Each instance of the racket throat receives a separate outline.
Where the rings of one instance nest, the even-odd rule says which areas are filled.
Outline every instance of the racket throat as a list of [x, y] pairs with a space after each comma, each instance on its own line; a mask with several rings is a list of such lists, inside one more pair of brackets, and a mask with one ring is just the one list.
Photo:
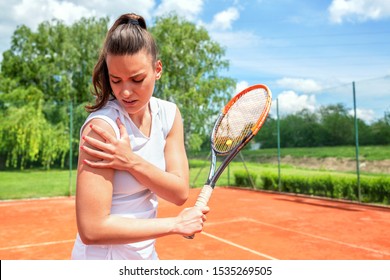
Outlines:
[[242, 144], [232, 150], [230, 154], [228, 154], [224, 160], [218, 168], [216, 172], [212, 174], [212, 177], [209, 176], [207, 183], [214, 188], [215, 185], [217, 181], [225, 169], [238, 153], [245, 144]]
[[214, 175], [215, 175], [217, 160], [216, 154], [213, 149], [212, 151], [211, 156], [211, 162], [210, 169], [207, 181], [206, 180], [206, 184], [211, 186], [214, 187], [215, 185], [216, 180]]

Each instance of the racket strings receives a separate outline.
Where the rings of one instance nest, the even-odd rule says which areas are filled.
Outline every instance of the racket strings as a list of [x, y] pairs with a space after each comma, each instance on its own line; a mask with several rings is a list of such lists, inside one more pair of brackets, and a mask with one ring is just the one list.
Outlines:
[[264, 89], [260, 88], [248, 92], [244, 94], [232, 105], [219, 122], [214, 131], [213, 142], [214, 149], [221, 154], [229, 152], [242, 142], [246, 136], [253, 132], [253, 130], [261, 117], [263, 116], [266, 110], [269, 98], [268, 92]]

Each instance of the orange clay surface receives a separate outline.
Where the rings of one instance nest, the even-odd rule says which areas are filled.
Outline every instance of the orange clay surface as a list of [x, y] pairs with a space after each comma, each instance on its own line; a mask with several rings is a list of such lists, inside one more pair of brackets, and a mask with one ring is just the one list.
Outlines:
[[[297, 196], [220, 187], [215, 189], [209, 204], [211, 209], [202, 233], [196, 235], [192, 241], [176, 235], [160, 238], [157, 242], [157, 249], [160, 259], [173, 260], [255, 260], [273, 259], [288, 260], [390, 260], [390, 208], [378, 207]], [[0, 201], [0, 259], [49, 260], [69, 260], [77, 229], [75, 215], [75, 199], [67, 198], [9, 201]], [[183, 208], [193, 206], [200, 189], [192, 189], [187, 203], [180, 208], [160, 199], [158, 216], [163, 217], [175, 215]]]

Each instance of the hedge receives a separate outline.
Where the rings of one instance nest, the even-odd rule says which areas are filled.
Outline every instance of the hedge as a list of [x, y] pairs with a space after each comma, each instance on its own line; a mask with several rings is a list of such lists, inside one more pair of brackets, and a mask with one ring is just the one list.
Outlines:
[[[311, 176], [293, 175], [284, 175], [281, 179], [281, 187], [280, 191], [300, 194], [320, 196], [339, 199], [358, 200], [357, 178], [342, 177], [326, 175], [315, 175]], [[378, 177], [370, 178], [364, 177], [360, 179], [361, 202], [372, 203], [390, 204], [390, 178], [386, 177]], [[278, 182], [278, 175], [275, 173], [265, 173], [260, 175], [261, 183], [255, 188], [267, 190], [279, 191]], [[236, 181], [236, 185], [246, 185], [244, 184], [240, 184]]]
[[256, 185], [256, 181], [258, 176], [257, 173], [253, 172], [254, 171], [249, 171], [249, 175], [247, 170], [238, 170], [234, 172], [235, 182], [236, 185], [239, 186], [248, 186], [252, 187], [252, 181], [254, 185]]

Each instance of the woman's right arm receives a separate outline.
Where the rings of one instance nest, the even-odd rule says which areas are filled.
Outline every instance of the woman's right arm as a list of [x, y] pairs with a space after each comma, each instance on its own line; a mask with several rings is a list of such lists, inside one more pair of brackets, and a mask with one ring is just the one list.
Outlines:
[[[131, 243], [160, 237], [171, 234], [190, 235], [201, 231], [205, 220], [205, 214], [210, 210], [206, 207], [201, 209], [197, 207], [184, 209], [177, 217], [152, 219], [134, 219], [111, 215], [110, 214], [113, 190], [113, 186], [114, 170], [109, 168], [93, 168], [84, 163], [84, 160], [97, 160], [80, 149], [79, 154], [76, 199], [76, 211], [78, 230], [82, 241], [86, 244], [120, 244]], [[114, 130], [108, 123], [101, 119], [93, 119], [83, 130], [80, 142], [80, 148], [85, 144], [82, 136], [89, 136], [101, 141], [105, 141], [101, 137], [90, 128], [90, 124], [99, 126], [112, 135], [115, 136]]]

